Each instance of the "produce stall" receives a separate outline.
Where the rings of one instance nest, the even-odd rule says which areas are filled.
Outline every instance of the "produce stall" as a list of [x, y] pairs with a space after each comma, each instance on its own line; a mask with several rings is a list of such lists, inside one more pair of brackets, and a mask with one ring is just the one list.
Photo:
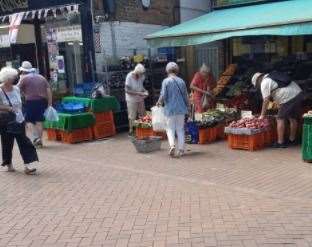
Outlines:
[[254, 151], [262, 149], [267, 146], [271, 145], [275, 140], [276, 137], [274, 129], [268, 119], [261, 119], [254, 117], [244, 118], [237, 121], [233, 121], [229, 126], [225, 128], [225, 132], [228, 136], [228, 144], [230, 148], [235, 149], [239, 149], [243, 150]]
[[117, 101], [114, 97], [107, 96], [99, 99], [94, 99], [74, 97], [65, 97], [57, 107], [59, 119], [59, 121], [55, 122], [46, 121], [44, 125], [47, 130], [48, 140], [59, 141], [72, 144], [87, 141], [96, 140], [113, 136], [116, 134], [113, 111], [117, 111], [119, 109], [119, 105]]
[[191, 144], [206, 144], [214, 142], [218, 140], [221, 140], [225, 138], [224, 132], [224, 128], [229, 122], [234, 120], [238, 118], [238, 113], [236, 109], [226, 108], [220, 110], [210, 110], [204, 113], [200, 114], [196, 114], [196, 120], [186, 122], [186, 141]]

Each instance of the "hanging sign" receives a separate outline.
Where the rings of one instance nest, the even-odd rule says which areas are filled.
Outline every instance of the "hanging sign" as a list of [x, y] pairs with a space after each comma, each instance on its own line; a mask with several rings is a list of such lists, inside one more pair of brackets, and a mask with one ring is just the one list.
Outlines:
[[56, 33], [56, 38], [57, 42], [64, 42], [77, 41], [82, 42], [82, 35], [81, 26], [79, 25], [75, 25], [73, 26], [69, 26], [61, 27], [57, 28]]
[[65, 72], [65, 63], [64, 56], [57, 56], [56, 58], [58, 67], [57, 70], [58, 68], [58, 73], [60, 74], [64, 74]]
[[15, 44], [17, 40], [17, 37], [19, 29], [21, 23], [25, 13], [23, 12], [21, 13], [17, 13], [10, 16], [9, 36], [10, 42], [11, 44]]

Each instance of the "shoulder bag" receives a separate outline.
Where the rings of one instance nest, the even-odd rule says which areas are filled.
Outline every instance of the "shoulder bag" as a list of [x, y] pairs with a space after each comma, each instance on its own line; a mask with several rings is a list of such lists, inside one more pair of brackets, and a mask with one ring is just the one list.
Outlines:
[[[174, 78], [172, 78], [179, 91], [180, 94], [187, 109], [189, 110], [189, 106], [185, 98], [184, 97], [183, 93], [180, 87], [177, 82]], [[186, 123], [189, 117], [189, 113], [188, 114], [187, 113], [185, 117], [185, 121]]]
[[[5, 125], [6, 131], [6, 132], [11, 134], [18, 135], [23, 133], [24, 131], [24, 125], [16, 121], [16, 114], [12, 112], [8, 112], [10, 116], [9, 117], [7, 120], [6, 127]], [[10, 106], [13, 107], [13, 106], [8, 96], [4, 90], [2, 89], [1, 89], [5, 96]]]

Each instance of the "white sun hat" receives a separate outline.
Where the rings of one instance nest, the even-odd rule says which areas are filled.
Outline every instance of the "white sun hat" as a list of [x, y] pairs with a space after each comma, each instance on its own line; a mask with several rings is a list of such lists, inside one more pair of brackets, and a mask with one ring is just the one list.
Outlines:
[[257, 81], [260, 77], [260, 76], [264, 75], [262, 73], [258, 72], [254, 74], [252, 78], [252, 83], [254, 87], [256, 87]]
[[30, 73], [35, 71], [35, 67], [34, 69], [32, 65], [29, 61], [24, 61], [19, 69], [19, 71], [23, 72]]

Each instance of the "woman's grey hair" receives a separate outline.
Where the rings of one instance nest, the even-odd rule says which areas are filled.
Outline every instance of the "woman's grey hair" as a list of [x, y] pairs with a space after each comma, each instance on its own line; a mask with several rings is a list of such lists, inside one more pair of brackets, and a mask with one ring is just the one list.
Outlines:
[[166, 67], [166, 72], [169, 73], [173, 73], [177, 74], [179, 71], [179, 66], [174, 62], [169, 62]]
[[11, 80], [15, 80], [18, 75], [18, 71], [15, 69], [11, 67], [3, 67], [0, 71], [0, 82], [3, 83], [4, 83]]

